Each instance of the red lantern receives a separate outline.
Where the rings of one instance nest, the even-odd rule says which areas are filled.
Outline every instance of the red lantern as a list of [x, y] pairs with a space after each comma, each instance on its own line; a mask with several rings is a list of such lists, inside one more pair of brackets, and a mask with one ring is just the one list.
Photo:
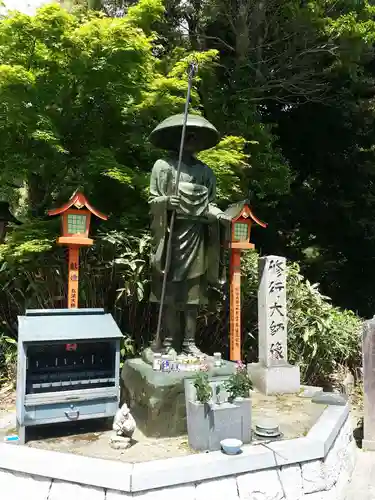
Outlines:
[[259, 220], [253, 213], [249, 205], [245, 200], [241, 202], [230, 206], [225, 213], [230, 216], [232, 220], [231, 227], [231, 238], [228, 245], [231, 250], [230, 263], [230, 360], [235, 361], [241, 361], [241, 336], [242, 331], [241, 324], [241, 251], [246, 250], [255, 249], [254, 244], [250, 242], [251, 230], [254, 224], [266, 228], [267, 224]]
[[79, 265], [79, 250], [80, 246], [89, 246], [93, 244], [93, 240], [88, 237], [89, 233], [91, 218], [91, 213], [103, 220], [107, 220], [109, 218], [97, 210], [93, 207], [82, 193], [76, 192], [67, 203], [61, 207], [48, 212], [49, 215], [61, 215], [62, 225], [62, 235], [58, 238], [57, 242], [62, 245], [67, 245], [69, 250], [68, 292], [68, 308], [78, 308], [78, 303]]

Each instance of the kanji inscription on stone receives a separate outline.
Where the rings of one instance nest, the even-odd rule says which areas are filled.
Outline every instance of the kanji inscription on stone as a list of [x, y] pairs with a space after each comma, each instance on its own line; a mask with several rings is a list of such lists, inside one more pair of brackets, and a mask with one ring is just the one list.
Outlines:
[[268, 256], [259, 259], [259, 273], [258, 308], [259, 334], [259, 359], [266, 367], [282, 363], [287, 363], [287, 321], [286, 298], [286, 258], [277, 256]]

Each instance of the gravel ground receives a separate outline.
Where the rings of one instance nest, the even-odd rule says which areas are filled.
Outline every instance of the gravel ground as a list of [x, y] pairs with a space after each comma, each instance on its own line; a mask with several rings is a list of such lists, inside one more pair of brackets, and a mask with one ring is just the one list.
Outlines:
[[[193, 452], [188, 448], [187, 435], [179, 438], [161, 439], [146, 438], [138, 429], [135, 434], [133, 446], [128, 450], [122, 452], [111, 449], [107, 443], [111, 431], [101, 425], [99, 421], [86, 421], [83, 426], [59, 425], [44, 427], [42, 432], [32, 433], [28, 446], [108, 459], [129, 462], [136, 462], [185, 455]], [[308, 400], [294, 396], [278, 396], [266, 397], [254, 392], [252, 396], [253, 419], [254, 424], [262, 418], [267, 417], [277, 418], [285, 438], [289, 439], [300, 436], [305, 435], [321, 414], [325, 407], [321, 405], [315, 405]], [[375, 452], [363, 452], [359, 447], [356, 467], [354, 472], [344, 500], [375, 500]], [[0, 388], [0, 441], [8, 434], [15, 432], [15, 392], [11, 386]], [[362, 437], [361, 420], [363, 413], [361, 394], [355, 393], [351, 399], [351, 416], [353, 424], [354, 435], [360, 446]]]
[[[72, 453], [87, 456], [127, 462], [139, 462], [185, 455], [193, 453], [188, 446], [187, 435], [175, 438], [150, 438], [145, 436], [137, 428], [132, 445], [128, 450], [113, 450], [108, 443], [111, 432], [110, 428], [111, 422], [89, 421], [33, 428], [28, 433], [28, 441], [27, 445], [31, 447]], [[272, 418], [277, 420], [285, 440], [305, 435], [324, 410], [325, 406], [314, 404], [308, 399], [293, 395], [273, 396], [265, 396], [253, 391], [252, 396], [253, 426], [262, 418]], [[14, 392], [8, 388], [7, 395], [2, 402], [0, 391], [0, 441], [7, 435], [15, 433]]]

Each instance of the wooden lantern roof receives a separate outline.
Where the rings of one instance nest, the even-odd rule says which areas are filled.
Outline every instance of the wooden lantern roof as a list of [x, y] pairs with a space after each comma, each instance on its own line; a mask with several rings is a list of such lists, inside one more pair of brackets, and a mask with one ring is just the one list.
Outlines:
[[244, 200], [237, 203], [230, 205], [224, 213], [231, 218], [233, 222], [241, 218], [245, 219], [249, 218], [255, 223], [259, 225], [264, 228], [267, 228], [267, 223], [263, 222], [255, 216], [250, 207], [248, 200]]
[[93, 207], [86, 198], [82, 192], [76, 191], [70, 199], [63, 205], [59, 208], [54, 209], [48, 211], [48, 215], [52, 216], [62, 214], [68, 210], [72, 207], [79, 209], [85, 208], [97, 217], [103, 220], [107, 220], [108, 216], [102, 213]]

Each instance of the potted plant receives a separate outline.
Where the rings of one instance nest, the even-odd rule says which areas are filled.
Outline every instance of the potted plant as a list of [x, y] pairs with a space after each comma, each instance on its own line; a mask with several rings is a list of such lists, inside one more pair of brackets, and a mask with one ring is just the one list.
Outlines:
[[228, 380], [225, 384], [225, 386], [229, 394], [228, 400], [231, 402], [241, 399], [249, 399], [250, 395], [250, 391], [253, 386], [246, 367], [242, 362], [238, 362], [236, 367], [236, 371], [230, 376]]
[[215, 384], [214, 390], [210, 384], [208, 374], [202, 372], [198, 372], [195, 377], [193, 385], [195, 389], [196, 393], [196, 400], [200, 403], [205, 404], [209, 404], [211, 408], [215, 404], [219, 404], [223, 401], [220, 400], [221, 386], [220, 384]]
[[196, 391], [196, 398], [199, 403], [204, 404], [208, 403], [212, 396], [212, 387], [210, 386], [209, 379], [207, 373], [202, 372], [198, 372], [194, 379], [194, 387]]

